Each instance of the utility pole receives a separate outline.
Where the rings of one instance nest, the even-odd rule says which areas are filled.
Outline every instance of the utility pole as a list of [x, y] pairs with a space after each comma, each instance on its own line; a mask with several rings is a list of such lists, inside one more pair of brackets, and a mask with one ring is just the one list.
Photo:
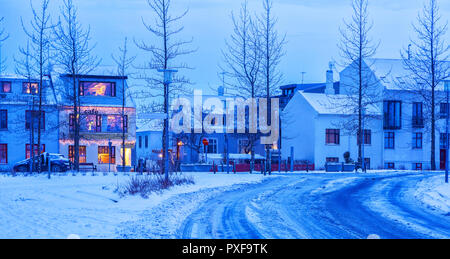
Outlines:
[[[228, 134], [225, 125], [224, 133], [226, 145], [225, 159], [226, 161], [227, 174], [229, 174], [229, 147]], [[224, 93], [225, 93], [225, 72], [223, 72], [219, 74], [223, 75], [222, 76], [222, 85]], [[228, 107], [225, 107], [225, 109], [228, 109]], [[226, 106], [226, 101], [225, 104]]]

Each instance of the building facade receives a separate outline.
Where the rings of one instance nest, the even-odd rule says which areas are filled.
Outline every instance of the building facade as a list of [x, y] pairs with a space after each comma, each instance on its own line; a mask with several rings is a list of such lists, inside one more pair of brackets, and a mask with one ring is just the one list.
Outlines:
[[[127, 77], [115, 76], [83, 75], [79, 75], [76, 80], [79, 88], [80, 102], [79, 113], [80, 119], [80, 136], [79, 159], [80, 163], [91, 163], [97, 166], [97, 170], [102, 171], [116, 171], [118, 167], [122, 166], [123, 159], [127, 167], [134, 167], [136, 154], [135, 148], [136, 140], [136, 110], [133, 103], [129, 98], [125, 98], [124, 116], [122, 117], [123, 92], [127, 85]], [[59, 137], [59, 152], [73, 161], [75, 152], [73, 139], [74, 135], [74, 115], [73, 106], [68, 98], [64, 98], [63, 104], [59, 113], [60, 126]], [[62, 75], [61, 78], [63, 89], [67, 89], [64, 96], [73, 96], [71, 87], [72, 79], [70, 75]], [[123, 147], [122, 142], [123, 125], [125, 125], [125, 147]], [[123, 157], [123, 148], [125, 148], [125, 156]]]
[[[431, 137], [429, 126], [429, 119], [424, 99], [416, 93], [410, 90], [413, 82], [408, 79], [408, 72], [404, 69], [402, 60], [388, 59], [371, 59], [364, 62], [364, 75], [373, 90], [373, 96], [378, 96], [377, 101], [366, 107], [367, 113], [364, 129], [364, 157], [369, 169], [394, 169], [425, 170], [430, 169]], [[334, 88], [332, 82], [327, 82], [327, 86], [323, 93], [312, 93], [304, 90], [297, 91], [284, 110], [282, 127], [283, 137], [283, 158], [290, 157], [289, 147], [294, 147], [294, 159], [306, 159], [314, 162], [317, 169], [323, 169], [326, 162], [344, 162], [343, 154], [349, 151], [353, 160], [357, 160], [358, 153], [357, 134], [347, 129], [346, 124], [351, 125], [355, 118], [355, 113], [341, 108], [337, 102], [345, 103], [351, 95], [357, 73], [355, 66], [349, 65], [340, 74], [339, 95]], [[436, 160], [438, 168], [445, 169], [446, 136], [445, 131], [445, 119], [448, 113], [446, 108], [448, 105], [444, 97], [443, 83], [437, 89], [437, 103], [435, 110], [438, 117], [436, 132]]]
[[[40, 117], [38, 111], [39, 80], [35, 79], [28, 79], [18, 76], [9, 76], [0, 78], [0, 171], [5, 172], [11, 171], [14, 164], [20, 161], [31, 157], [32, 152], [31, 143], [34, 143], [34, 152], [37, 156], [39, 148], [37, 147], [39, 117], [41, 121], [41, 152], [59, 153], [58, 136], [59, 126], [57, 106], [53, 89], [48, 85], [48, 80], [44, 80], [44, 84], [42, 88], [43, 103], [41, 116]], [[32, 139], [32, 130], [34, 133], [34, 142]]]

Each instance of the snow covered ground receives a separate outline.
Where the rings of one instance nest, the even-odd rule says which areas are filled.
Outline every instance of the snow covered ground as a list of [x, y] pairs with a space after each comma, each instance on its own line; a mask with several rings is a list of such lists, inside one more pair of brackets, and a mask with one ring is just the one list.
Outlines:
[[[143, 199], [139, 196], [120, 198], [113, 192], [117, 185], [124, 183], [128, 180], [129, 176], [100, 176], [81, 175], [53, 176], [50, 181], [44, 176], [18, 177], [0, 176], [0, 238], [67, 238], [70, 234], [84, 238], [115, 238], [124, 236], [118, 236], [118, 227], [128, 225], [124, 222], [132, 222], [141, 219], [144, 212], [148, 211], [174, 196], [191, 193], [213, 189], [219, 187], [229, 187], [236, 184], [255, 183], [263, 181], [264, 177], [259, 174], [235, 174], [185, 173], [193, 176], [197, 184], [185, 186], [178, 186], [159, 194], [151, 194], [148, 199]], [[156, 225], [160, 219], [155, 218]]]
[[450, 216], [450, 184], [444, 182], [444, 175], [441, 175], [428, 178], [419, 183], [418, 187], [415, 193], [415, 197], [428, 207], [431, 209], [440, 211], [442, 214]]

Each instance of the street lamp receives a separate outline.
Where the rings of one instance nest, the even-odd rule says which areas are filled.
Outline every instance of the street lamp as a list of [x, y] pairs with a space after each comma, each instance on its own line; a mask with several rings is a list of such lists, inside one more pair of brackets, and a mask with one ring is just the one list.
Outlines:
[[448, 80], [447, 79], [444, 83], [444, 89], [446, 93], [446, 105], [447, 109], [446, 120], [446, 148], [445, 175], [445, 182], [448, 183], [448, 179], [449, 157], [449, 110], [450, 112], [449, 105], [449, 99], [450, 85], [450, 81]]
[[169, 134], [169, 115], [168, 117], [169, 111], [169, 86], [171, 82], [172, 84], [173, 74], [177, 72], [177, 70], [169, 69], [158, 69], [158, 72], [162, 72], [163, 73], [164, 95], [164, 111], [167, 116], [166, 116], [164, 120], [163, 139], [163, 169], [165, 177], [165, 180], [168, 181], [169, 177], [169, 160], [168, 156]]

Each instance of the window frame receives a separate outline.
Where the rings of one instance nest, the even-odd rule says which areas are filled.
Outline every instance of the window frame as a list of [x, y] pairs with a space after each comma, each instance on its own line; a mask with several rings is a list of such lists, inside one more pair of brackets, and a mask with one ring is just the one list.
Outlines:
[[[414, 132], [413, 134], [413, 138], [412, 143], [413, 149], [423, 149], [423, 133], [421, 132]], [[419, 135], [420, 137], [420, 138], [418, 137]], [[420, 144], [420, 145], [417, 144], [421, 143]]]
[[340, 129], [326, 129], [325, 140], [325, 144], [328, 145], [340, 145]]
[[[116, 164], [116, 148], [115, 146], [111, 146], [111, 150], [109, 150], [109, 146], [98, 146], [97, 151], [98, 164], [112, 164]], [[108, 155], [108, 163], [103, 163], [100, 157], [101, 153], [103, 155]], [[112, 162], [110, 163], [109, 163], [109, 159]]]
[[1, 159], [2, 156], [0, 155], [0, 164], [8, 164], [8, 144], [6, 143], [1, 143], [0, 146], [0, 153], [1, 155], [1, 151], [5, 150], [4, 151], [5, 153], [4, 157], [5, 155], [5, 160], [3, 163]]
[[[12, 93], [12, 82], [10, 81], [3, 81], [1, 82], [0, 83], [0, 93], [7, 94]], [[9, 92], [5, 92], [4, 90], [4, 86], [5, 84], [9, 84]]]
[[[395, 132], [385, 132], [384, 141], [384, 149], [391, 150], [395, 149]], [[392, 145], [390, 145], [391, 143], [392, 140]], [[389, 143], [389, 145], [386, 144]]]
[[[29, 95], [38, 95], [39, 93], [40, 88], [39, 86], [39, 82], [22, 82], [22, 94]], [[36, 91], [34, 94], [32, 91], [32, 85], [37, 85]], [[30, 93], [28, 93], [24, 90], [26, 89], [30, 89]], [[30, 88], [26, 87], [24, 86], [29, 84]]]
[[[8, 130], [8, 110], [6, 110], [2, 109], [1, 111], [0, 109], [0, 130]], [[3, 121], [4, 121], [4, 122], [6, 126], [7, 127], [2, 127]], [[3, 112], [5, 116], [2, 116], [2, 114]], [[3, 119], [4, 117], [4, 120]]]
[[[207, 139], [209, 144], [208, 145], [207, 147], [206, 145], [206, 153], [209, 154], [218, 154], [219, 147], [218, 146], [218, 139], [216, 138], [205, 138]], [[209, 152], [210, 150], [211, 147], [213, 152]], [[210, 144], [212, 143], [216, 143], [214, 145]], [[215, 153], [214, 151], [215, 149]]]
[[415, 128], [424, 128], [423, 106], [423, 103], [421, 102], [413, 102], [412, 105], [412, 127]]
[[[87, 147], [83, 145], [80, 145], [79, 148], [79, 163], [87, 163]], [[68, 158], [73, 164], [74, 160], [74, 156], [75, 154], [74, 149], [74, 145], [69, 145], [68, 148]], [[80, 151], [84, 150], [84, 156], [81, 156], [82, 152]], [[82, 159], [83, 157], [83, 161]]]
[[339, 163], [339, 157], [326, 157], [326, 163]]
[[[383, 128], [386, 129], [393, 130], [397, 130], [402, 128], [402, 101], [394, 100], [385, 100], [383, 103]], [[392, 113], [391, 111], [393, 107], [393, 125], [389, 124], [391, 123], [390, 118]], [[397, 112], [398, 114], [398, 120], [397, 119]], [[398, 107], [398, 112], [397, 110]]]
[[[371, 145], [372, 133], [371, 135], [372, 131], [369, 129], [365, 129], [363, 130], [364, 132], [364, 136], [363, 134], [364, 140], [363, 139], [364, 145]], [[360, 145], [360, 137], [358, 133], [357, 136], [357, 145]]]
[[[26, 159], [27, 159], [31, 158], [31, 145], [29, 144], [25, 144], [25, 155]], [[42, 149], [40, 153], [39, 154], [35, 154], [35, 157], [40, 155], [41, 154], [45, 152], [45, 144], [40, 144], [42, 145]], [[34, 144], [35, 148], [34, 150], [37, 150], [38, 148], [38, 144]]]
[[[25, 129], [27, 130], [31, 130], [31, 121], [27, 121], [29, 116], [28, 115], [29, 113], [33, 114], [31, 113], [39, 114], [39, 111], [35, 110], [26, 110], [25, 113]], [[41, 111], [42, 115], [41, 116], [42, 120], [41, 125], [41, 130], [45, 130], [46, 129], [45, 124], [46, 119], [45, 116], [45, 111]], [[38, 125], [39, 121], [38, 120], [36, 124], [35, 122], [35, 129], [37, 130]], [[37, 118], [37, 116], [34, 117]], [[31, 115], [30, 118], [31, 120]]]
[[[84, 97], [117, 97], [117, 95], [116, 90], [117, 92], [116, 82], [106, 81], [80, 81], [79, 84], [79, 96]], [[85, 95], [85, 88], [83, 84], [86, 84], [84, 83], [93, 84], [95, 83], [100, 84], [102, 83], [107, 84], [111, 84], [111, 95]]]

